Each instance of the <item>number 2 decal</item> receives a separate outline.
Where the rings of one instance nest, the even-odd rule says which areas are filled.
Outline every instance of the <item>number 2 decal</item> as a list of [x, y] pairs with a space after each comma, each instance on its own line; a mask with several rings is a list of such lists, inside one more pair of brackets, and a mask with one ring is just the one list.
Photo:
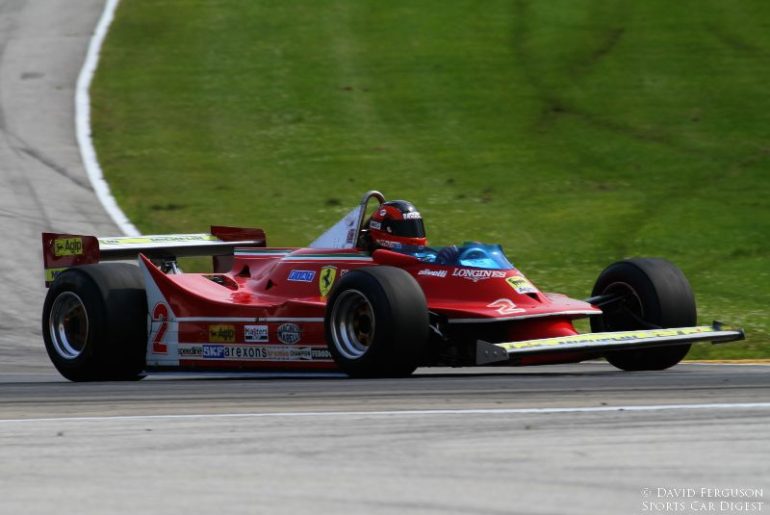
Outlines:
[[167, 353], [167, 345], [162, 342], [168, 327], [168, 317], [169, 313], [168, 308], [164, 303], [157, 303], [153, 309], [152, 316], [152, 320], [161, 322], [160, 326], [154, 336], [152, 342], [152, 353]]
[[488, 308], [492, 308], [500, 314], [503, 315], [518, 313], [525, 311], [523, 308], [518, 308], [515, 303], [510, 300], [511, 299], [502, 298], [498, 299], [492, 303], [487, 305]]

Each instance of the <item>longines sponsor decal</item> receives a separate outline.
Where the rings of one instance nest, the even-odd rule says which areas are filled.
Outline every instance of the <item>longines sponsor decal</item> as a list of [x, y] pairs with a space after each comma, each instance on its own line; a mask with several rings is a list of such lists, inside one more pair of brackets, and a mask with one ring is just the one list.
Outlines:
[[277, 332], [278, 340], [282, 343], [291, 345], [297, 343], [301, 340], [302, 332], [301, 328], [297, 324], [293, 323], [284, 323], [278, 327]]
[[472, 269], [463, 268], [455, 268], [452, 273], [452, 277], [459, 277], [477, 282], [481, 280], [484, 280], [492, 278], [505, 278], [507, 272], [500, 270]]

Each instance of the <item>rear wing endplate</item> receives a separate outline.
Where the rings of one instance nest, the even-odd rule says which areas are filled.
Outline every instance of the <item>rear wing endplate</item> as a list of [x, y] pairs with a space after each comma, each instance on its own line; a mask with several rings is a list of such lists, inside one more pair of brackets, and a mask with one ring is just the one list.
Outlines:
[[588, 333], [569, 336], [492, 344], [481, 340], [477, 342], [476, 364], [480, 365], [508, 360], [513, 357], [524, 355], [532, 356], [569, 351], [615, 351], [668, 346], [705, 341], [720, 343], [745, 339], [744, 330], [725, 326], [715, 321], [712, 326], [704, 326], [611, 332]]
[[235, 247], [266, 247], [266, 236], [262, 229], [219, 226], [211, 226], [211, 233], [187, 234], [152, 235], [125, 237], [99, 237], [82, 235], [43, 233], [42, 239], [46, 287], [50, 285], [59, 273], [74, 266], [97, 263], [104, 261], [131, 260], [142, 254], [152, 260], [174, 260], [181, 257], [213, 256], [215, 260], [219, 257], [232, 256]]

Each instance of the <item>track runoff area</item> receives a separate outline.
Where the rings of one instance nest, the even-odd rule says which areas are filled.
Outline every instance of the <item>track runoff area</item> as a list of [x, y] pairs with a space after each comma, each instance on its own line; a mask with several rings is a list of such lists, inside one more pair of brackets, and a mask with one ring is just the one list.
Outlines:
[[[9, 494], [0, 501], [0, 507], [43, 513], [55, 509], [95, 513], [106, 508], [118, 513], [136, 509], [175, 510], [184, 498], [198, 510], [226, 507], [238, 511], [258, 507], [266, 512], [289, 513], [312, 509], [314, 513], [336, 513], [354, 508], [377, 513], [638, 513], [675, 510], [694, 514], [696, 503], [717, 514], [759, 509], [766, 485], [766, 437], [770, 424], [770, 368], [761, 366], [683, 364], [664, 372], [625, 373], [602, 362], [516, 369], [421, 369], [409, 379], [350, 380], [337, 375], [251, 374], [247, 376], [161, 374], [133, 383], [69, 383], [52, 374], [46, 380], [6, 382], [0, 390], [0, 436], [4, 443], [4, 459], [0, 464]], [[73, 498], [48, 498], [39, 494], [39, 484], [51, 485], [104, 499], [96, 509]], [[336, 495], [340, 483], [356, 486]]]

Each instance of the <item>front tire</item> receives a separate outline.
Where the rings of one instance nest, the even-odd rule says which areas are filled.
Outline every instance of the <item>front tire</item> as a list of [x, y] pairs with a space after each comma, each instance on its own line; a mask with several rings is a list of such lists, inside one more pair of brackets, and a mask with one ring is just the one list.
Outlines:
[[[696, 305], [691, 287], [681, 270], [667, 260], [656, 258], [634, 258], [612, 264], [601, 273], [593, 289], [592, 296], [612, 294], [620, 296], [621, 300], [608, 305], [602, 315], [591, 318], [591, 327], [594, 332], [634, 330], [658, 327], [667, 328], [693, 326], [697, 320]], [[685, 357], [690, 348], [690, 344], [667, 347], [609, 352], [605, 357], [614, 366], [625, 371], [662, 370], [674, 366]]]
[[336, 286], [328, 300], [325, 324], [328, 348], [338, 366], [351, 377], [402, 377], [410, 375], [421, 362], [428, 337], [429, 319], [427, 304], [423, 291], [413, 277], [402, 269], [386, 266], [359, 268], [345, 274]]
[[66, 378], [73, 381], [115, 380], [134, 380], [143, 378], [147, 337], [147, 305], [142, 274], [138, 267], [122, 263], [109, 263], [83, 266], [69, 269], [59, 275], [49, 289], [44, 305], [42, 327], [46, 350], [55, 367]]

